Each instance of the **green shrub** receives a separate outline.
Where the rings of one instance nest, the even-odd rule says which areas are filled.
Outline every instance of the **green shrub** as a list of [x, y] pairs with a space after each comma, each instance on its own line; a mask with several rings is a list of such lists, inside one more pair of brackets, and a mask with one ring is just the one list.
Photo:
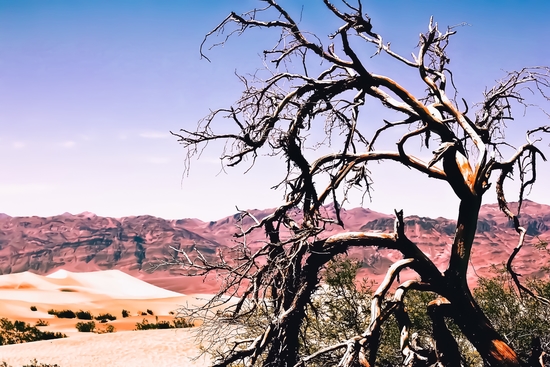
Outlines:
[[102, 328], [98, 328], [93, 331], [94, 332], [98, 334], [111, 333], [116, 332], [116, 328], [113, 325], [109, 324]]
[[[22, 367], [60, 367], [59, 365], [55, 364], [50, 364], [40, 363], [40, 365], [36, 359], [30, 361], [31, 364], [27, 365], [23, 365]], [[12, 367], [12, 366], [7, 364], [7, 362], [3, 361], [0, 363], [0, 367]]]
[[80, 311], [76, 312], [76, 317], [81, 320], [91, 320], [93, 319], [93, 315], [88, 311], [78, 310]]
[[122, 317], [125, 318], [130, 316], [130, 312], [127, 310], [123, 309], [122, 312]]
[[141, 322], [136, 323], [136, 330], [162, 329], [181, 328], [185, 328], [195, 326], [182, 318], [177, 318], [170, 323], [169, 321], [158, 321], [158, 320], [154, 323], [150, 323], [146, 318]]
[[30, 309], [32, 311], [37, 311], [37, 307], [35, 306], [31, 306]]
[[50, 322], [40, 319], [36, 322], [35, 326], [48, 326]]
[[22, 366], [25, 367], [60, 367], [59, 365], [55, 364], [51, 365], [51, 364], [40, 363], [40, 365], [36, 359], [30, 361], [31, 364]]
[[75, 325], [77, 330], [80, 332], [92, 332], [95, 330], [95, 326], [96, 326], [94, 321], [91, 321], [87, 322], [79, 322]]
[[76, 318], [76, 314], [71, 310], [66, 310], [58, 311], [53, 309], [49, 309], [47, 314], [54, 315], [59, 318]]
[[0, 345], [13, 344], [43, 340], [62, 338], [67, 336], [58, 332], [41, 331], [35, 326], [33, 326], [22, 321], [17, 320], [13, 322], [5, 318], [0, 318]]
[[105, 313], [107, 314], [99, 314], [98, 316], [94, 317], [96, 321], [97, 320], [100, 321], [105, 322], [108, 320], [112, 321], [115, 320], [116, 320], [116, 316], [111, 315], [110, 313]]
[[174, 329], [175, 328], [187, 328], [192, 327], [195, 325], [192, 323], [187, 321], [186, 319], [177, 317], [179, 318], [176, 318], [172, 321]]
[[136, 330], [141, 330], [156, 329], [155, 324], [151, 324], [147, 319], [143, 319], [142, 323], [138, 322], [136, 324]]

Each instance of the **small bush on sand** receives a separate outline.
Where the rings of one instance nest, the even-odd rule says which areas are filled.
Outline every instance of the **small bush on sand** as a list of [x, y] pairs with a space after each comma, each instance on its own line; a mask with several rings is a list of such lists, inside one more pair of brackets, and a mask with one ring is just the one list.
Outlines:
[[88, 311], [86, 311], [80, 310], [76, 312], [76, 317], [81, 320], [91, 320], [93, 319], [93, 315]]
[[75, 325], [77, 330], [80, 332], [93, 332], [95, 329], [95, 322], [91, 321], [87, 322], [79, 322]]
[[[35, 359], [30, 361], [31, 364], [25, 365], [21, 367], [60, 367], [59, 365], [55, 364], [51, 365], [53, 364], [37, 363], [39, 362]], [[0, 367], [12, 367], [12, 366], [7, 364], [7, 362], [3, 361], [0, 363]]]
[[54, 315], [59, 318], [76, 318], [76, 314], [71, 310], [64, 310], [58, 311], [53, 309], [49, 309], [51, 310], [48, 310], [48, 314]]
[[147, 309], [147, 313], [150, 315], [154, 315], [153, 311], [151, 309]]
[[95, 317], [94, 316], [95, 320], [102, 321], [106, 322], [107, 320], [111, 321], [116, 320], [116, 316], [113, 316], [113, 315], [109, 313], [104, 313], [106, 314], [99, 314], [99, 315]]
[[184, 319], [180, 318], [174, 319], [171, 324], [169, 321], [158, 321], [158, 317], [156, 323], [150, 323], [146, 318], [141, 322], [136, 323], [136, 330], [162, 329], [181, 328], [186, 328], [194, 326], [193, 324], [188, 322]]
[[128, 310], [124, 309], [122, 311], [122, 317], [125, 318], [130, 316], [130, 312]]
[[191, 322], [188, 322], [186, 319], [178, 317], [179, 318], [175, 318], [172, 322], [174, 326], [174, 328], [187, 328], [192, 327], [195, 325]]
[[106, 325], [105, 328], [99, 329], [99, 328], [94, 331], [99, 334], [110, 333], [116, 332], [116, 328], [113, 325], [109, 324], [110, 325]]
[[59, 365], [55, 364], [51, 365], [53, 364], [37, 363], [39, 362], [35, 359], [30, 361], [31, 364], [22, 366], [25, 367], [60, 367]]
[[19, 320], [13, 322], [5, 318], [0, 318], [0, 345], [13, 344], [43, 340], [47, 340], [67, 337], [64, 334], [57, 332], [42, 331], [36, 327]]
[[49, 322], [45, 320], [40, 319], [36, 322], [35, 326], [48, 326], [49, 324]]
[[37, 307], [36, 306], [32, 306], [31, 305], [30, 310], [34, 312], [35, 311], [37, 311]]

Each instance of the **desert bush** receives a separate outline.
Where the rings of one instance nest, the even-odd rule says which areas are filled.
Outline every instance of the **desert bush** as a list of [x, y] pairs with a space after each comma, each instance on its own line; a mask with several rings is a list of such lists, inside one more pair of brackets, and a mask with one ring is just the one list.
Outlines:
[[59, 365], [55, 364], [51, 365], [53, 364], [37, 363], [39, 362], [35, 359], [30, 361], [31, 364], [22, 366], [25, 367], [60, 367]]
[[94, 317], [96, 321], [97, 320], [102, 322], [106, 322], [107, 320], [111, 321], [116, 320], [116, 316], [113, 316], [113, 315], [109, 313], [104, 313], [106, 314], [99, 314], [98, 316]]
[[130, 312], [128, 310], [124, 309], [122, 311], [122, 317], [125, 318], [130, 316]]
[[95, 328], [95, 322], [91, 321], [87, 322], [79, 322], [75, 325], [76, 329], [80, 332], [94, 332]]
[[80, 310], [76, 312], [76, 316], [78, 319], [85, 320], [91, 320], [93, 319], [93, 315], [88, 311], [87, 311]]
[[180, 317], [176, 318], [172, 321], [174, 329], [175, 328], [189, 328], [194, 326], [194, 324], [190, 322], [183, 318], [178, 318]]
[[136, 330], [144, 330], [155, 329], [159, 329], [159, 327], [158, 323], [151, 323], [146, 319], [142, 319], [144, 320], [140, 323], [141, 322], [136, 323]]
[[112, 325], [108, 324], [103, 328], [98, 328], [93, 331], [98, 334], [111, 333], [116, 332], [116, 328]]
[[147, 313], [145, 312], [139, 311], [138, 314], [142, 316], [147, 316]]
[[148, 309], [146, 310], [149, 315], [154, 315], [153, 311], [150, 309]]
[[48, 314], [54, 315], [59, 318], [76, 318], [76, 314], [71, 310], [64, 310], [58, 311], [53, 309], [49, 309], [51, 310], [48, 310]]
[[30, 307], [30, 310], [33, 311], [37, 311], [37, 307], [33, 305], [33, 306]]
[[49, 324], [49, 322], [45, 320], [39, 319], [35, 324], [35, 326], [48, 326]]
[[[508, 343], [512, 346], [517, 353], [527, 359], [531, 352], [533, 338], [540, 338], [547, 341], [550, 330], [550, 306], [532, 297], [518, 294], [516, 289], [510, 286], [512, 281], [504, 271], [497, 269], [498, 275], [492, 279], [482, 278], [478, 279], [478, 286], [475, 290], [474, 295], [479, 304], [497, 331], [503, 335], [506, 335]], [[548, 298], [550, 294], [544, 292], [545, 288], [550, 290], [550, 281], [538, 280], [527, 280], [531, 289], [535, 289], [540, 296]]]
[[174, 320], [170, 323], [169, 321], [158, 321], [158, 317], [156, 323], [150, 323], [146, 318], [141, 322], [136, 323], [136, 330], [162, 329], [182, 328], [186, 328], [194, 326], [193, 324], [188, 322], [182, 318], [178, 318]]
[[58, 332], [41, 331], [35, 326], [33, 326], [22, 321], [17, 320], [13, 322], [5, 318], [0, 318], [0, 345], [13, 344], [43, 340], [47, 340], [66, 337], [66, 335]]
[[[35, 359], [34, 359], [29, 362], [32, 364], [26, 365], [21, 366], [24, 367], [60, 367], [59, 365], [55, 364], [51, 365], [53, 364], [37, 363], [39, 362]], [[0, 363], [0, 367], [12, 367], [12, 366], [7, 364], [7, 362], [3, 361]]]

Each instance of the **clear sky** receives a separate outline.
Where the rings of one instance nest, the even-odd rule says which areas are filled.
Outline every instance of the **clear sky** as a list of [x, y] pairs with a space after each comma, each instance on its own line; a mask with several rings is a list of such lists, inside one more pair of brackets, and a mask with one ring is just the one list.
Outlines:
[[[116, 217], [147, 214], [168, 218], [197, 217], [208, 221], [235, 213], [235, 208], [267, 208], [279, 205], [283, 193], [268, 189], [278, 182], [277, 172], [284, 168], [284, 162], [275, 160], [268, 165], [259, 165], [245, 176], [240, 168], [220, 173], [217, 149], [206, 150], [199, 161], [194, 162], [189, 177], [183, 177], [185, 151], [168, 132], [191, 127], [211, 109], [226, 107], [240, 96], [240, 86], [233, 72], [248, 73], [261, 66], [260, 51], [273, 45], [268, 36], [256, 30], [208, 53], [212, 63], [200, 59], [199, 47], [204, 35], [232, 10], [240, 12], [258, 4], [252, 0], [153, 0], [149, 1], [135, 0], [0, 0], [0, 212], [15, 216], [37, 215], [41, 216], [89, 211], [99, 215]], [[392, 43], [393, 49], [406, 55], [415, 50], [419, 32], [425, 32], [430, 15], [442, 26], [467, 22], [468, 26], [460, 27], [450, 47], [451, 62], [461, 95], [472, 102], [480, 101], [482, 90], [504, 75], [502, 71], [537, 65], [550, 65], [550, 3], [546, 1], [522, 1], [381, 0], [363, 2], [376, 30]], [[406, 178], [411, 184], [411, 192], [399, 192], [396, 187], [406, 170], [389, 171], [374, 168], [375, 191], [372, 202], [365, 202], [363, 206], [389, 213], [395, 208], [404, 208], [406, 214], [455, 217], [456, 204], [449, 189], [440, 183], [430, 186], [413, 175]], [[321, 1], [279, 0], [297, 13], [304, 9], [303, 28], [320, 31], [324, 38], [337, 24], [318, 5]], [[543, 176], [529, 198], [550, 205], [548, 164], [539, 166]], [[426, 191], [436, 199], [431, 202], [424, 201]], [[495, 201], [490, 195], [485, 202]]]

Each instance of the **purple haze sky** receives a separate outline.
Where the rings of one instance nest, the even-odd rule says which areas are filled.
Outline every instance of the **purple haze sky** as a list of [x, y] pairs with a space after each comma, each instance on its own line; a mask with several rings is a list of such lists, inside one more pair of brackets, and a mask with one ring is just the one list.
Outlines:
[[[282, 192], [268, 189], [278, 181], [277, 172], [284, 168], [284, 161], [276, 159], [267, 166], [258, 166], [245, 176], [241, 168], [220, 173], [219, 150], [209, 148], [193, 166], [189, 177], [183, 177], [185, 151], [167, 131], [193, 127], [210, 109], [226, 107], [240, 96], [240, 85], [234, 74], [251, 72], [262, 65], [259, 55], [263, 49], [273, 46], [271, 39], [258, 30], [231, 40], [226, 46], [208, 52], [211, 63], [200, 59], [199, 47], [204, 35], [232, 10], [239, 12], [253, 7], [257, 1], [217, 0], [200, 1], [38, 0], [0, 0], [0, 211], [13, 216], [43, 216], [90, 211], [99, 215], [116, 217], [147, 214], [168, 218], [197, 217], [208, 221], [235, 213], [235, 208], [267, 208], [280, 204]], [[529, 66], [550, 65], [550, 3], [545, 1], [461, 1], [396, 0], [364, 2], [376, 30], [392, 43], [392, 49], [409, 56], [415, 49], [419, 33], [425, 31], [431, 14], [442, 27], [467, 22], [468, 26], [460, 27], [450, 46], [451, 63], [461, 95], [472, 103], [480, 101], [482, 90], [504, 75], [503, 71]], [[387, 213], [402, 207], [406, 214], [454, 217], [457, 203], [444, 183], [429, 183], [404, 169], [392, 171], [374, 167], [375, 190], [372, 202], [365, 202], [364, 206]], [[298, 15], [304, 4], [303, 29], [319, 30], [323, 37], [340, 25], [318, 6], [320, 1], [280, 1]], [[539, 167], [543, 176], [529, 198], [549, 204], [547, 164]], [[397, 182], [408, 180], [415, 193], [396, 190]], [[417, 192], [429, 192], [437, 199], [428, 204]], [[527, 115], [548, 124], [545, 115]], [[384, 68], [385, 59], [373, 60]], [[492, 193], [484, 202], [494, 202]]]

